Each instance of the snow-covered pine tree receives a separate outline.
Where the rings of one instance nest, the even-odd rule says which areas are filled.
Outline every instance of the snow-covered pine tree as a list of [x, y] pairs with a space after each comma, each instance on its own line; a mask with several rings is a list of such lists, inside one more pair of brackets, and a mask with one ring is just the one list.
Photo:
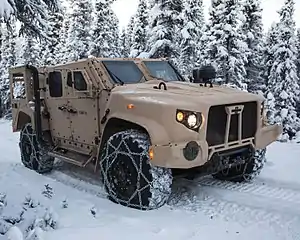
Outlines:
[[19, 54], [20, 58], [18, 60], [18, 66], [19, 64], [21, 65], [30, 64], [36, 66], [40, 66], [41, 59], [40, 56], [41, 50], [40, 48], [41, 46], [37, 39], [33, 38], [30, 36], [25, 35], [20, 39], [21, 41], [21, 51]]
[[95, 15], [94, 24], [92, 28], [93, 33], [91, 38], [92, 40], [91, 45], [90, 54], [96, 57], [108, 57], [110, 54], [111, 50], [109, 45], [109, 41], [112, 36], [112, 35], [109, 22], [110, 20], [109, 4], [109, 0], [96, 0], [95, 7]]
[[299, 100], [300, 89], [299, 86], [299, 79], [297, 75], [296, 58], [297, 53], [296, 46], [295, 25], [294, 16], [295, 6], [294, 0], [285, 0], [283, 7], [279, 10], [280, 20], [278, 27], [278, 42], [275, 46], [274, 59], [271, 69], [271, 72], [269, 78], [269, 87], [268, 85], [269, 92], [273, 93], [275, 100], [275, 122], [279, 122], [283, 124], [283, 139], [291, 139], [295, 136], [296, 132], [300, 130], [300, 120], [296, 112], [296, 105]]
[[84, 58], [88, 57], [89, 47], [91, 40], [91, 33], [90, 35], [91, 28], [92, 16], [93, 6], [91, 0], [73, 0], [71, 3], [71, 8], [72, 10], [70, 18], [70, 25], [68, 35], [67, 44], [66, 42], [67, 52], [68, 56], [67, 57], [68, 61], [75, 61]]
[[1, 0], [0, 7], [0, 20], [4, 19], [8, 26], [11, 21], [11, 17], [15, 17], [19, 21], [20, 25], [20, 32], [31, 36], [40, 36], [44, 37], [43, 34], [44, 30], [48, 28], [48, 24], [46, 20], [48, 17], [48, 11], [53, 11], [59, 8], [58, 0]]
[[57, 58], [56, 52], [58, 44], [59, 44], [61, 29], [62, 29], [63, 17], [62, 12], [60, 12], [60, 10], [55, 11], [57, 12], [53, 12], [49, 14], [49, 31], [46, 33], [49, 39], [49, 41], [43, 41], [42, 39], [42, 45], [44, 45], [44, 49], [45, 48], [43, 52], [41, 52], [41, 65], [53, 65], [60, 62]]
[[205, 20], [204, 22], [203, 1], [201, 0], [187, 0], [184, 2], [183, 21], [183, 28], [181, 31], [182, 36], [182, 40], [180, 46], [180, 57], [179, 68], [184, 75], [190, 75], [197, 61], [199, 52], [200, 52], [201, 46], [200, 47], [202, 34], [204, 28]]
[[91, 55], [98, 57], [114, 57], [118, 56], [118, 43], [119, 39], [118, 24], [118, 20], [111, 8], [111, 0], [97, 0], [95, 7], [95, 24], [93, 25], [92, 42], [90, 52]]
[[147, 34], [146, 33], [146, 29], [148, 25], [148, 18], [147, 5], [146, 0], [139, 0], [139, 2], [134, 24], [132, 35], [132, 44], [131, 48], [130, 57], [137, 57], [141, 52], [145, 51], [146, 47], [146, 43], [147, 39], [146, 38]]
[[128, 57], [129, 53], [128, 49], [125, 47], [127, 47], [126, 44], [126, 29], [124, 28], [123, 27], [121, 33], [120, 31], [119, 41], [119, 45], [118, 47], [120, 51], [120, 57]]
[[2, 117], [7, 114], [10, 108], [10, 96], [9, 81], [9, 77], [8, 68], [12, 67], [12, 66], [16, 65], [16, 43], [17, 39], [16, 24], [15, 22], [10, 21], [10, 26], [8, 29], [6, 25], [2, 25], [1, 31], [2, 35], [2, 41], [1, 50], [2, 56], [0, 64], [0, 117]]
[[272, 63], [273, 65], [274, 60], [275, 46], [278, 42], [279, 31], [278, 24], [279, 23], [273, 22], [265, 37], [264, 36], [263, 47], [263, 59], [262, 63], [263, 69], [262, 77], [264, 78], [264, 82], [268, 90], [269, 81], [269, 77], [271, 73]]
[[247, 45], [245, 41], [245, 38], [240, 29], [241, 3], [237, 0], [212, 0], [211, 9], [209, 13], [210, 17], [209, 20], [208, 29], [206, 33], [207, 43], [205, 54], [203, 58], [205, 60], [205, 64], [212, 64], [217, 69], [217, 73], [220, 77], [220, 83], [230, 83], [235, 85], [240, 88], [246, 88], [245, 79], [246, 75], [245, 64], [247, 60]]
[[109, 9], [109, 13], [110, 19], [109, 26], [111, 30], [112, 34], [112, 38], [110, 39], [109, 40], [109, 45], [111, 48], [110, 57], [116, 58], [114, 57], [120, 57], [120, 49], [118, 48], [119, 42], [119, 32], [120, 34], [119, 25], [119, 20], [117, 16], [113, 10], [112, 11], [111, 5], [113, 1], [111, 1], [111, 2], [108, 9]]
[[300, 28], [298, 29], [297, 30], [297, 69], [299, 80], [300, 78]]
[[130, 20], [127, 26], [126, 30], [126, 34], [125, 38], [126, 48], [128, 52], [128, 56], [126, 57], [128, 57], [131, 51], [131, 48], [133, 40], [133, 31], [135, 20], [135, 15], [134, 15], [130, 17]]
[[68, 47], [67, 43], [69, 39], [68, 37], [69, 32], [71, 15], [69, 11], [66, 10], [68, 9], [63, 9], [63, 12], [65, 12], [61, 30], [59, 35], [59, 39], [58, 44], [55, 49], [56, 61], [56, 63], [65, 63], [67, 60], [68, 62]]
[[268, 119], [270, 123], [275, 123], [275, 99], [273, 93], [271, 92], [272, 90], [269, 86], [269, 77], [271, 73], [271, 69], [274, 61], [274, 57], [275, 47], [278, 42], [278, 33], [279, 35], [278, 23], [273, 22], [265, 37], [264, 36], [263, 47], [263, 59], [262, 63], [263, 69], [262, 76], [264, 83], [266, 87], [266, 91], [264, 94], [266, 98], [266, 110]]
[[243, 34], [246, 36], [246, 40], [248, 48], [247, 62], [245, 66], [247, 74], [246, 77], [246, 82], [248, 86], [247, 90], [251, 92], [262, 93], [265, 91], [265, 86], [261, 73], [263, 70], [262, 66], [263, 50], [263, 32], [262, 13], [261, 0], [245, 0], [243, 4], [243, 13], [245, 17], [245, 21], [243, 22], [242, 29]]
[[149, 46], [149, 56], [153, 58], [166, 57], [174, 59], [174, 60], [179, 57], [179, 46], [178, 37], [176, 31], [178, 29], [177, 25], [182, 26], [182, 22], [183, 0], [155, 0], [155, 4], [149, 13], [150, 18], [149, 21], [150, 26], [149, 37], [147, 45]]

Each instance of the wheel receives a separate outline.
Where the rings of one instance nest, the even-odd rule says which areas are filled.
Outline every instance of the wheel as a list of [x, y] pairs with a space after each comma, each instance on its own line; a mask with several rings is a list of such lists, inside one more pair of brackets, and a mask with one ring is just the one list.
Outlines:
[[258, 175], [259, 175], [266, 161], [265, 154], [266, 156], [266, 149], [261, 149], [263, 150], [257, 150], [252, 153], [250, 159], [246, 163], [231, 167], [223, 170], [213, 175], [216, 179], [229, 181], [236, 182], [241, 182], [250, 181]]
[[171, 193], [172, 177], [171, 169], [154, 166], [150, 163], [149, 152], [150, 141], [147, 134], [136, 130], [128, 130], [119, 132], [111, 136], [106, 143], [103, 149], [100, 160], [100, 169], [102, 176], [104, 185], [108, 194], [108, 198], [114, 202], [129, 207], [144, 210], [156, 209], [164, 205], [168, 199]]
[[54, 161], [54, 157], [52, 157], [48, 156], [46, 149], [38, 144], [36, 134], [33, 129], [31, 123], [27, 123], [22, 129], [20, 133], [20, 140], [19, 144], [21, 155], [21, 160], [25, 167], [26, 167], [39, 173], [45, 173], [49, 172], [53, 169]]

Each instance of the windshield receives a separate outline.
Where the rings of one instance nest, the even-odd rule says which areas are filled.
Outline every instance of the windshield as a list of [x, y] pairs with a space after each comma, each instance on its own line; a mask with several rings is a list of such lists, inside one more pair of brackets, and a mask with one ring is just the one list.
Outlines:
[[102, 62], [108, 71], [110, 75], [110, 76], [114, 82], [124, 84], [136, 83], [140, 81], [143, 76], [142, 72], [140, 70], [137, 66], [133, 61], [113, 61], [108, 60], [106, 61], [102, 61]]
[[169, 62], [165, 61], [144, 61], [144, 63], [149, 70], [150, 73], [153, 77], [165, 79], [163, 80], [167, 81], [183, 81], [183, 79], [179, 73], [172, 67]]

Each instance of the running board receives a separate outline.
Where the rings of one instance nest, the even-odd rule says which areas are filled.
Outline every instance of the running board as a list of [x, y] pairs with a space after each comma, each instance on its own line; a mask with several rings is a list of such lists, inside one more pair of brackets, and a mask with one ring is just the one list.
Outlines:
[[54, 151], [48, 152], [48, 155], [52, 157], [57, 158], [64, 161], [77, 166], [82, 167], [86, 167], [94, 158], [94, 156], [90, 156], [81, 154], [74, 152], [66, 150], [66, 152], [64, 153], [56, 151]]

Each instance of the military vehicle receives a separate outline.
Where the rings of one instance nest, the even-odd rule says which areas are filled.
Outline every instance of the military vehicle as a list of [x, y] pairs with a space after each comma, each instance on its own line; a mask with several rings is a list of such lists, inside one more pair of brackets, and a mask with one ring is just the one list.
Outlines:
[[53, 169], [55, 158], [84, 168], [90, 166], [96, 174], [100, 174], [110, 200], [125, 206], [146, 210], [159, 208], [166, 203], [171, 192], [172, 183], [174, 178], [183, 176], [188, 177], [211, 175], [218, 179], [241, 182], [250, 180], [261, 171], [265, 157], [266, 147], [277, 139], [282, 132], [282, 127], [278, 125], [269, 125], [265, 119], [263, 103], [264, 99], [260, 96], [223, 86], [199, 84], [199, 79], [208, 79], [207, 73], [196, 70], [193, 75], [197, 81], [189, 82], [181, 76], [178, 70], [166, 59], [90, 58], [64, 64], [36, 68], [30, 65], [14, 67], [10, 69], [10, 83], [12, 110], [12, 122], [13, 132], [20, 131], [20, 143], [21, 161], [28, 168], [42, 174], [49, 172]]

